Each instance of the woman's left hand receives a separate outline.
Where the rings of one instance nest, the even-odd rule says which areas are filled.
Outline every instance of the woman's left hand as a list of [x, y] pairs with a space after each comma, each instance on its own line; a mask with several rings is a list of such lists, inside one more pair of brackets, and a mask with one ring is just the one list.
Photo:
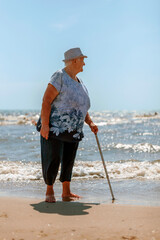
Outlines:
[[97, 134], [98, 130], [98, 128], [92, 121], [89, 126], [91, 129], [91, 131], [95, 134]]

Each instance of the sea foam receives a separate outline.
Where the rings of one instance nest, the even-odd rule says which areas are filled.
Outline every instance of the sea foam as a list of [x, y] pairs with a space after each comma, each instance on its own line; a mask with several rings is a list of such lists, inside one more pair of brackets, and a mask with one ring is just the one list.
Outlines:
[[112, 148], [116, 149], [131, 150], [135, 152], [146, 152], [153, 153], [160, 152], [160, 146], [158, 145], [154, 145], [149, 143], [145, 143], [131, 144], [114, 143], [113, 143], [112, 144], [108, 144], [106, 149], [110, 149]]
[[[152, 162], [141, 162], [133, 160], [129, 160], [127, 161], [123, 161], [111, 163], [112, 162], [106, 162], [108, 173], [111, 179], [141, 179], [160, 180], [160, 160]], [[41, 164], [39, 163], [27, 162], [29, 163], [20, 162], [16, 162], [0, 161], [0, 181], [7, 182], [7, 181], [16, 182], [26, 182], [42, 180], [42, 175]], [[73, 170], [72, 180], [81, 179], [98, 179], [105, 178], [104, 168], [101, 161], [76, 161]]]

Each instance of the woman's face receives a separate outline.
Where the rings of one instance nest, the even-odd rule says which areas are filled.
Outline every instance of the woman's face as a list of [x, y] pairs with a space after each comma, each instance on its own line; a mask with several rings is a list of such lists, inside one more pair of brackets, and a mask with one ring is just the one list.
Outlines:
[[77, 59], [76, 60], [76, 64], [77, 72], [82, 72], [83, 70], [83, 66], [85, 65], [84, 60], [84, 58], [82, 57]]

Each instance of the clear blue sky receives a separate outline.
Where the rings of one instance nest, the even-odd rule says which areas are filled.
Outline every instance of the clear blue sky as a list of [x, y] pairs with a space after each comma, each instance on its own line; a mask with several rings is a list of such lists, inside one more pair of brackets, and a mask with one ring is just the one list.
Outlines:
[[0, 109], [40, 109], [41, 105], [42, 97], [51, 75], [57, 70], [64, 67], [62, 60], [64, 57], [64, 52], [70, 48], [75, 47], [80, 47], [87, 56], [84, 72], [79, 74], [88, 89], [91, 100], [92, 110], [160, 110], [160, 0], [83, 0], [79, 1], [71, 0], [0, 0]]

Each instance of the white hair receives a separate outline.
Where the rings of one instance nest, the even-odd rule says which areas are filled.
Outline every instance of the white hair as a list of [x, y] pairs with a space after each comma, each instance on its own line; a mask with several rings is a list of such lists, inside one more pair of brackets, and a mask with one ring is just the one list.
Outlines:
[[70, 59], [72, 60], [65, 61], [65, 65], [66, 67], [72, 64], [75, 59]]

